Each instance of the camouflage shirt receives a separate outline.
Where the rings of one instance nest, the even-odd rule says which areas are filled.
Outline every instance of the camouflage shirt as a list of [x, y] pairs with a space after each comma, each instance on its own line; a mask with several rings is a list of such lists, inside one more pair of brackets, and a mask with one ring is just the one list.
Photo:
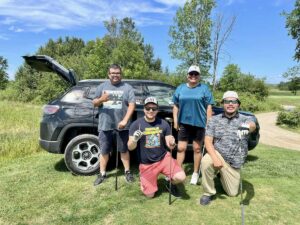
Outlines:
[[238, 127], [243, 123], [255, 122], [253, 116], [247, 116], [237, 113], [234, 117], [230, 118], [226, 117], [225, 114], [220, 114], [212, 117], [209, 121], [207, 125], [206, 132], [206, 136], [210, 136], [213, 137], [213, 144], [215, 149], [221, 154], [225, 161], [229, 164], [234, 168], [240, 168], [245, 161], [248, 151], [248, 136], [242, 137], [241, 144], [241, 153], [239, 147], [240, 147], [240, 143], [239, 139], [237, 135]]

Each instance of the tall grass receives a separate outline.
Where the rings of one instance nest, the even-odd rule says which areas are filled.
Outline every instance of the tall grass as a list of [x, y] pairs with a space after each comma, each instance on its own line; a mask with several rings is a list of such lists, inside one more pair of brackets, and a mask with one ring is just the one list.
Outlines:
[[39, 133], [39, 123], [41, 116], [41, 105], [33, 105], [29, 103], [21, 103], [9, 101], [0, 101], [0, 159], [9, 158], [13, 158], [22, 157], [40, 151], [38, 143]]

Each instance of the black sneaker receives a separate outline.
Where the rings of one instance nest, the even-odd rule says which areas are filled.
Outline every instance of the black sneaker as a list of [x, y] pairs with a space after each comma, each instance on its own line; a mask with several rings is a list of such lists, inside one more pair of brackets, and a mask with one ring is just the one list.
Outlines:
[[212, 200], [212, 196], [208, 196], [204, 195], [200, 198], [200, 204], [204, 206], [205, 206], [209, 204], [210, 204], [210, 203]]
[[105, 175], [103, 175], [100, 173], [99, 175], [98, 173], [96, 180], [94, 182], [94, 186], [96, 186], [100, 184], [107, 179], [106, 173]]
[[[175, 185], [171, 183], [171, 195], [172, 195], [177, 198], [180, 198], [181, 196], [181, 195], [176, 185]], [[169, 191], [169, 182], [168, 180], [165, 184], [167, 190]]]
[[125, 180], [129, 183], [130, 183], [134, 182], [134, 178], [131, 172], [129, 170], [125, 172]]

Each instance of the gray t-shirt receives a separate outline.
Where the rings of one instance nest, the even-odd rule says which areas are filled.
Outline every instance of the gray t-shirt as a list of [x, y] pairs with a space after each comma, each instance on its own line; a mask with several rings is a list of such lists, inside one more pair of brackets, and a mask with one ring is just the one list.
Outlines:
[[[108, 80], [98, 86], [96, 92], [96, 98], [101, 97], [103, 93], [109, 93], [109, 101], [105, 102], [99, 106], [99, 118], [98, 131], [105, 131], [112, 130], [117, 128], [117, 124], [123, 119], [127, 112], [129, 103], [135, 103], [135, 97], [133, 87], [127, 83], [121, 82], [116, 85], [111, 84], [110, 80]], [[129, 121], [124, 129], [124, 130], [128, 130], [130, 125], [131, 121]]]
[[212, 117], [209, 121], [207, 125], [206, 132], [206, 136], [210, 136], [214, 138], [213, 139], [214, 148], [221, 154], [225, 161], [235, 168], [240, 168], [243, 163], [244, 163], [247, 156], [248, 150], [248, 136], [242, 138], [241, 143], [241, 154], [239, 148], [239, 139], [237, 135], [238, 127], [243, 123], [255, 122], [253, 116], [247, 116], [237, 113], [233, 118], [227, 118], [224, 114], [220, 114]]

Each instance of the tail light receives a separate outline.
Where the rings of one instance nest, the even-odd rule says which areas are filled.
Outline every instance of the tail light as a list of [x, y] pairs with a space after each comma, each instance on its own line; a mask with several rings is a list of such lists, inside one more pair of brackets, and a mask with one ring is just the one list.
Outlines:
[[54, 113], [58, 112], [59, 108], [61, 108], [57, 105], [44, 105], [43, 108], [43, 113], [49, 115], [56, 114]]

